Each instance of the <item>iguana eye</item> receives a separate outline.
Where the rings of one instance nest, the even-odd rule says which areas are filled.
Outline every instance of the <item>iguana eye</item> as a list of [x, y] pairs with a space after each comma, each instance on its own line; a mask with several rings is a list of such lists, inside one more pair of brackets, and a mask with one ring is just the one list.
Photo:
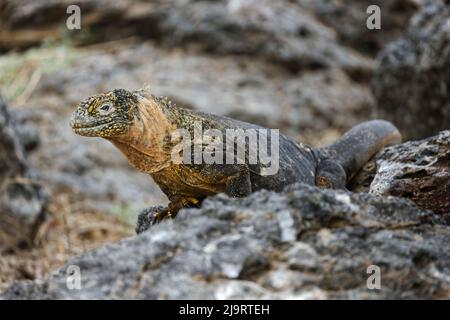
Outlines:
[[103, 104], [99, 109], [100, 113], [105, 114], [105, 113], [109, 113], [113, 108], [111, 104], [107, 103], [108, 104]]

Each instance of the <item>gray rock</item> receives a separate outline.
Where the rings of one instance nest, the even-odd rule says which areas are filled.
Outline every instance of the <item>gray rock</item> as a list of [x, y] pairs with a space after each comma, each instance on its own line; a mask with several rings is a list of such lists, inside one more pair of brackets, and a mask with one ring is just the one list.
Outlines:
[[[371, 55], [375, 55], [391, 41], [397, 39], [402, 33], [407, 26], [409, 19], [420, 7], [425, 0], [343, 0], [339, 1], [319, 0], [298, 0], [302, 7], [314, 13], [319, 19], [323, 23], [335, 30], [341, 43]], [[381, 13], [381, 30], [369, 30], [366, 26], [366, 22], [369, 16], [366, 12], [367, 8], [372, 5], [376, 5], [380, 7]]]
[[33, 123], [32, 119], [28, 113], [23, 111], [21, 112], [17, 112], [12, 115], [15, 117], [15, 122], [17, 123], [16, 128], [17, 135], [20, 142], [24, 149], [27, 153], [32, 151], [39, 147], [40, 142], [40, 138], [39, 133], [37, 127]]
[[444, 131], [437, 135], [420, 141], [412, 141], [387, 148], [381, 152], [363, 168], [362, 172], [355, 179], [360, 187], [358, 191], [368, 191], [373, 194], [382, 195], [392, 195], [411, 199], [421, 208], [432, 210], [437, 214], [442, 214], [450, 218], [450, 131]]
[[423, 138], [450, 128], [450, 96], [449, 92], [450, 78], [448, 71], [450, 64], [450, 26], [448, 22], [450, 17], [450, 6], [442, 0], [430, 1], [412, 18], [408, 29], [401, 39], [389, 45], [379, 56], [379, 63], [373, 83], [373, 90], [375, 94], [381, 116], [394, 122], [402, 131], [406, 138]]
[[[32, 282], [16, 282], [0, 298], [9, 299], [191, 299], [267, 298], [280, 299], [339, 299], [420, 298], [450, 298], [450, 254], [447, 249], [450, 238], [450, 229], [436, 214], [418, 209], [411, 201], [390, 197], [383, 198], [367, 194], [354, 194], [342, 191], [322, 190], [304, 185], [292, 185], [282, 193], [262, 191], [242, 199], [233, 199], [221, 194], [207, 200], [200, 209], [183, 210], [175, 220], [164, 222], [139, 235], [124, 240], [116, 244], [105, 246], [70, 260], [64, 267], [43, 279]], [[367, 268], [372, 264], [381, 268], [381, 290], [367, 290]], [[66, 284], [68, 267], [79, 266], [81, 273], [81, 290], [69, 290]]]
[[334, 67], [339, 67], [352, 74], [371, 74], [373, 65], [372, 61], [354, 50], [340, 45], [334, 31], [322, 23], [311, 13], [297, 3], [290, 1], [252, 0], [233, 0], [229, 1], [175, 1], [161, 16], [159, 27], [163, 35], [162, 40], [171, 45], [198, 44], [206, 51], [224, 54], [243, 54], [262, 57], [286, 66], [290, 71], [295, 72], [303, 68]]
[[19, 140], [16, 128], [16, 123], [7, 110], [4, 102], [0, 97], [0, 247], [5, 247], [17, 245], [24, 243], [28, 244], [32, 242], [38, 227], [45, 217], [45, 209], [47, 201], [47, 195], [42, 186], [34, 179], [33, 174], [25, 161], [24, 150]]

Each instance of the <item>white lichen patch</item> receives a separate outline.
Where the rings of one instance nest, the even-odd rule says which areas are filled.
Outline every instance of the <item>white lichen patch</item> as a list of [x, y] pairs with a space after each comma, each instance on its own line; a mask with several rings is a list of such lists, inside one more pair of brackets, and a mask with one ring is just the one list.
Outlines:
[[296, 242], [286, 253], [287, 260], [289, 265], [304, 268], [312, 268], [317, 266], [318, 255], [315, 249], [310, 245], [304, 242]]
[[203, 249], [204, 252], [209, 254], [215, 252], [213, 251], [217, 251], [220, 244], [225, 243], [229, 243], [234, 242], [239, 240], [243, 237], [242, 236], [238, 234], [231, 234], [233, 235], [229, 235], [223, 236], [215, 240], [208, 243]]
[[214, 295], [215, 299], [221, 300], [236, 299], [251, 299], [260, 298], [264, 295], [268, 295], [271, 293], [262, 287], [254, 282], [246, 281], [240, 281], [236, 280], [234, 281], [229, 281], [219, 285], [215, 291]]
[[405, 174], [405, 172], [417, 172], [421, 170], [425, 170], [431, 166], [436, 162], [436, 159], [432, 160], [430, 157], [429, 161], [424, 160], [425, 165], [416, 165], [401, 163], [393, 161], [383, 160], [377, 160], [377, 166], [378, 170], [370, 186], [369, 194], [370, 193], [378, 195], [382, 195], [386, 194], [393, 181]]
[[324, 300], [328, 299], [328, 295], [327, 292], [319, 288], [315, 287], [311, 289], [300, 290], [302, 291], [298, 292], [289, 295], [284, 298], [287, 300]]
[[[150, 236], [150, 242], [153, 243], [165, 243], [176, 237], [176, 233], [175, 232], [158, 230], [155, 232]], [[171, 221], [166, 221], [169, 223], [174, 223]]]
[[281, 240], [284, 242], [291, 242], [295, 241], [297, 236], [297, 232], [295, 227], [295, 223], [291, 213], [287, 210], [282, 210], [284, 211], [279, 211], [277, 214], [277, 218], [279, 226], [281, 233]]
[[336, 199], [348, 207], [351, 211], [355, 212], [359, 212], [360, 211], [360, 207], [356, 204], [352, 202], [350, 197], [348, 194], [344, 193], [337, 193], [335, 197]]
[[242, 270], [242, 265], [240, 264], [226, 263], [222, 263], [221, 265], [222, 273], [228, 278], [234, 279], [238, 277]]

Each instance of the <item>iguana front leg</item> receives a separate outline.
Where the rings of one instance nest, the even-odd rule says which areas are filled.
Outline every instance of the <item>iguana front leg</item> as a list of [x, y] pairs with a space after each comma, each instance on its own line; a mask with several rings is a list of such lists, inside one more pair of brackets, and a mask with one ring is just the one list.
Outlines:
[[226, 191], [225, 189], [226, 194], [232, 197], [246, 197], [252, 193], [252, 186], [249, 172], [248, 168], [236, 172], [234, 175], [227, 177], [226, 187]]
[[[207, 195], [223, 192], [232, 197], [244, 197], [250, 195], [252, 191], [249, 169], [244, 165], [203, 165], [193, 172], [200, 177], [198, 181], [201, 181], [202, 187], [197, 190], [190, 195], [179, 195], [172, 191], [164, 185], [160, 184], [164, 193], [168, 196], [170, 202], [167, 207], [159, 206], [155, 206], [142, 210], [138, 217], [136, 232], [140, 233], [148, 229], [153, 225], [158, 223], [168, 218], [174, 218], [182, 208], [191, 207], [198, 207]], [[208, 189], [210, 193], [204, 193], [203, 188]], [[161, 178], [156, 176], [157, 181], [162, 182]], [[177, 182], [179, 185], [181, 182]]]
[[178, 213], [182, 208], [195, 207], [199, 206], [201, 202], [199, 199], [191, 197], [177, 197], [170, 199], [171, 201], [167, 207], [159, 206], [153, 206], [142, 210], [138, 216], [138, 219], [136, 229], [136, 233], [141, 233], [147, 230], [151, 226], [156, 224], [164, 220], [164, 219], [175, 218]]
[[155, 224], [167, 218], [175, 218], [178, 213], [182, 208], [195, 207], [199, 206], [201, 202], [199, 199], [193, 197], [178, 196], [169, 198], [171, 201], [166, 209], [156, 214], [154, 220], [152, 224]]

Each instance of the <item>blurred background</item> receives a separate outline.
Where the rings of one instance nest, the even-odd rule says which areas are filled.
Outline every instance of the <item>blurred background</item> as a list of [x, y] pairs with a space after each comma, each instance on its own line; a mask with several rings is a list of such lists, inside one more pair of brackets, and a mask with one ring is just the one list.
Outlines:
[[[333, 141], [353, 125], [378, 116], [377, 102], [380, 95], [375, 95], [372, 82], [377, 69], [377, 56], [393, 41], [403, 34], [410, 18], [423, 4], [418, 0], [169, 0], [165, 1], [101, 0], [70, 1], [56, 0], [0, 0], [0, 94], [4, 108], [0, 123], [4, 128], [0, 179], [15, 179], [14, 188], [26, 190], [21, 203], [21, 215], [15, 223], [12, 210], [0, 214], [3, 221], [0, 268], [0, 291], [15, 279], [34, 279], [59, 266], [70, 257], [103, 244], [134, 234], [134, 225], [139, 209], [156, 204], [165, 204], [167, 200], [149, 176], [137, 172], [115, 148], [104, 140], [83, 138], [72, 133], [68, 124], [70, 115], [78, 103], [90, 95], [118, 88], [135, 89], [148, 84], [155, 95], [166, 95], [180, 106], [228, 116], [281, 130], [290, 137], [315, 146], [323, 146]], [[373, 4], [381, 6], [382, 30], [370, 30], [366, 27], [367, 7]], [[70, 15], [65, 10], [74, 3], [81, 8], [81, 30], [67, 30], [66, 21]], [[29, 182], [39, 181], [43, 190], [34, 190]], [[8, 134], [14, 143], [4, 143]], [[17, 189], [8, 189], [13, 199]], [[31, 199], [32, 205], [22, 205]]]

